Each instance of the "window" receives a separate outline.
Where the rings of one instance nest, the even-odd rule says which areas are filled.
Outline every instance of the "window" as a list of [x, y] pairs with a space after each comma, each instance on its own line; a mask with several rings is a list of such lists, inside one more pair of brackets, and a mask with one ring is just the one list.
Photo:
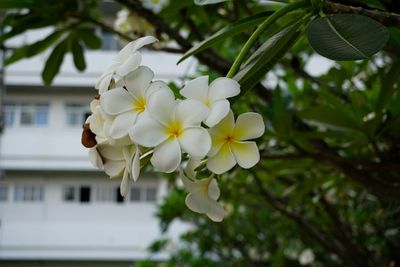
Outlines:
[[135, 187], [131, 188], [130, 193], [130, 201], [133, 202], [155, 202], [157, 199], [157, 189], [156, 185], [149, 186], [141, 185], [143, 186]]
[[66, 121], [66, 125], [71, 126], [79, 126], [79, 127], [83, 125], [86, 119], [87, 113], [88, 115], [89, 108], [86, 104], [76, 103], [67, 103], [65, 106], [66, 114], [66, 118], [65, 116]]
[[4, 104], [4, 114], [5, 124], [7, 127], [18, 126], [45, 126], [48, 124], [49, 104], [47, 103], [23, 103], [9, 102]]
[[101, 33], [102, 37], [102, 50], [111, 51], [119, 51], [121, 48], [120, 44], [113, 34], [105, 31], [104, 31]]
[[4, 106], [4, 115], [5, 125], [6, 127], [13, 126], [15, 122], [15, 119], [16, 107], [15, 103], [5, 103]]
[[90, 202], [90, 199], [91, 191], [90, 187], [84, 186], [82, 187], [80, 187], [80, 201], [81, 203], [85, 203]]
[[73, 202], [77, 200], [77, 188], [73, 186], [65, 186], [63, 192], [63, 200], [67, 202]]
[[47, 125], [48, 121], [48, 111], [49, 105], [46, 103], [40, 103], [34, 104], [26, 103], [22, 103], [20, 107], [20, 124], [26, 126], [36, 125], [37, 126], [43, 126]]
[[44, 189], [42, 186], [36, 185], [17, 185], [15, 186], [14, 195], [14, 201], [19, 202], [40, 202], [44, 200]]
[[157, 191], [157, 189], [153, 187], [150, 187], [145, 189], [146, 194], [145, 195], [145, 200], [148, 201], [152, 202], [156, 201]]
[[140, 188], [131, 188], [130, 195], [130, 200], [136, 202], [137, 202], [141, 200], [141, 192]]
[[122, 203], [124, 202], [124, 198], [121, 196], [119, 187], [116, 187], [104, 186], [102, 187], [98, 187], [96, 191], [96, 201], [101, 202], [113, 202]]
[[0, 184], [0, 202], [7, 202], [8, 200], [8, 186], [4, 184]]
[[65, 186], [63, 189], [63, 201], [66, 202], [74, 202], [87, 203], [91, 201], [91, 188], [88, 186]]

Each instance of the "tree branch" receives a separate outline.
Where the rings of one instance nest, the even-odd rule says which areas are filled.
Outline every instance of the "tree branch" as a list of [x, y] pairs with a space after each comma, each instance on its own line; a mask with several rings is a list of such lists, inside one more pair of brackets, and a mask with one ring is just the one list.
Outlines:
[[[278, 200], [271, 195], [265, 188], [260, 177], [253, 171], [252, 173], [261, 195], [266, 202], [267, 202], [275, 209], [291, 219], [299, 225], [307, 234], [309, 236], [316, 241], [321, 245], [327, 250], [339, 256], [346, 266], [353, 267], [358, 267], [360, 266], [357, 261], [352, 258], [343, 248], [339, 247], [337, 242], [333, 242], [335, 238], [320, 230], [318, 226], [313, 224], [306, 219], [300, 215], [294, 212], [289, 210], [284, 203]], [[360, 265], [363, 266], [370, 266], [368, 265]]]
[[[175, 40], [182, 48], [185, 51], [189, 50], [192, 46], [190, 42], [183, 37], [179, 32], [174, 29], [160, 17], [158, 16], [150, 10], [144, 7], [140, 1], [136, 0], [116, 0], [116, 1], [134, 11], [138, 14], [144, 18], [154, 26], [161, 32], [163, 32], [168, 35], [171, 39]], [[196, 56], [200, 62], [217, 71], [224, 74], [227, 73], [230, 67], [230, 63], [211, 50], [207, 49], [197, 54]]]
[[400, 14], [386, 12], [375, 10], [371, 10], [360, 7], [355, 7], [341, 4], [328, 1], [325, 1], [323, 8], [324, 12], [329, 14], [344, 13], [360, 14], [361, 15], [367, 16], [381, 23], [386, 26], [391, 26], [400, 27]]

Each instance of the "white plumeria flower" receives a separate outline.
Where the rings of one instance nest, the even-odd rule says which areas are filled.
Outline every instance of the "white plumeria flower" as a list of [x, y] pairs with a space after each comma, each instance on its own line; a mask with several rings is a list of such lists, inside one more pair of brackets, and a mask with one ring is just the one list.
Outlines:
[[202, 76], [188, 82], [180, 92], [182, 96], [191, 99], [195, 99], [205, 104], [209, 109], [209, 114], [207, 118], [204, 122], [207, 126], [211, 127], [215, 125], [223, 119], [228, 113], [230, 109], [230, 103], [226, 98], [232, 97], [238, 95], [240, 92], [240, 86], [238, 82], [232, 79], [221, 77], [216, 79], [208, 85], [209, 76]]
[[185, 100], [178, 102], [175, 100], [174, 95], [171, 90], [159, 90], [151, 95], [147, 107], [148, 111], [151, 116], [140, 118], [131, 133], [132, 140], [142, 146], [147, 147], [154, 147], [154, 151], [151, 160], [152, 165], [159, 171], [170, 173], [177, 169], [181, 161], [181, 149], [189, 154], [190, 156], [203, 158], [208, 152], [211, 146], [211, 141], [207, 130], [200, 126], [201, 122], [207, 117], [208, 113], [207, 109], [201, 102], [194, 100]]
[[127, 44], [117, 55], [115, 59], [115, 63], [100, 77], [96, 83], [95, 88], [99, 90], [99, 94], [103, 94], [108, 90], [113, 78], [118, 81], [124, 76], [130, 72], [138, 68], [141, 62], [141, 53], [137, 50], [146, 45], [156, 42], [158, 40], [152, 36], [147, 36], [138, 39]]
[[265, 128], [261, 114], [249, 112], [241, 114], [237, 119], [235, 124], [233, 114], [231, 110], [226, 117], [218, 124], [209, 130], [212, 140], [212, 147], [208, 155], [207, 168], [211, 171], [217, 174], [223, 173], [234, 167], [236, 163], [243, 168], [247, 169], [253, 167], [260, 159], [258, 147], [255, 142], [250, 142], [245, 140], [257, 138], [263, 135]]
[[100, 98], [101, 107], [106, 113], [115, 117], [110, 127], [110, 136], [115, 139], [121, 138], [127, 135], [134, 125], [139, 116], [145, 115], [147, 101], [149, 97], [153, 92], [164, 89], [165, 90], [169, 90], [168, 86], [161, 81], [151, 82], [155, 74], [147, 67], [141, 65], [139, 68], [124, 77], [125, 88], [120, 87], [112, 89], [104, 93]]
[[[185, 172], [181, 172], [181, 178], [183, 183], [185, 187], [189, 192], [185, 200], [187, 207], [191, 210], [198, 213], [205, 214], [212, 220], [216, 222], [219, 222], [223, 220], [225, 212], [221, 205], [217, 201], [220, 195], [220, 190], [217, 183], [216, 179], [214, 179], [212, 174], [209, 178], [199, 180], [195, 180], [194, 175], [195, 175], [194, 168], [198, 165], [199, 159], [193, 159], [195, 160], [190, 159], [186, 168]], [[193, 180], [189, 179], [190, 176]], [[194, 164], [190, 163], [197, 162]]]
[[137, 145], [122, 146], [102, 145], [98, 145], [90, 150], [89, 154], [89, 158], [93, 165], [98, 168], [103, 169], [110, 178], [117, 178], [122, 176], [122, 179], [120, 187], [120, 192], [122, 196], [126, 196], [129, 190], [132, 179], [134, 182], [138, 179], [140, 172], [140, 151]]
[[109, 130], [112, 122], [112, 117], [105, 114], [103, 110], [100, 105], [100, 101], [98, 99], [94, 99], [90, 104], [90, 107], [92, 114], [87, 118], [86, 123], [88, 123], [91, 131], [97, 136], [95, 138], [97, 143], [98, 144], [108, 143], [110, 140]]

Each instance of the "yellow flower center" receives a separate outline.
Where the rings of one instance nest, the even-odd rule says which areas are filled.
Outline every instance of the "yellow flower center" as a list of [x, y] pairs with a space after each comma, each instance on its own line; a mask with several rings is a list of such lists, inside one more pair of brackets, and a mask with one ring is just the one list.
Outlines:
[[146, 107], [146, 99], [144, 98], [140, 98], [138, 99], [137, 99], [133, 105], [133, 109], [139, 113], [144, 112]]
[[225, 143], [231, 144], [231, 143], [235, 141], [234, 137], [231, 135], [227, 135], [225, 138]]
[[170, 122], [167, 129], [167, 135], [169, 135], [169, 137], [177, 138], [181, 136], [183, 131], [181, 124], [178, 122]]
[[202, 101], [203, 103], [204, 104], [208, 107], [210, 107], [211, 103], [209, 99], [208, 98]]

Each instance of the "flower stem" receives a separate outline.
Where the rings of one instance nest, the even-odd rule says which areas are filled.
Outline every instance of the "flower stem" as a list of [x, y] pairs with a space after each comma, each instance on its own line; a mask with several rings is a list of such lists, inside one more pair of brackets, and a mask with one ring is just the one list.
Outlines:
[[265, 29], [272, 24], [278, 19], [287, 13], [300, 8], [305, 7], [310, 5], [309, 0], [303, 0], [289, 4], [278, 10], [266, 19], [253, 33], [247, 41], [236, 58], [231, 68], [226, 76], [227, 78], [231, 78], [235, 75], [243, 61], [245, 57], [258, 38]]
[[148, 151], [142, 155], [140, 156], [140, 160], [141, 160], [146, 157], [150, 155], [154, 152], [154, 150], [150, 150]]

